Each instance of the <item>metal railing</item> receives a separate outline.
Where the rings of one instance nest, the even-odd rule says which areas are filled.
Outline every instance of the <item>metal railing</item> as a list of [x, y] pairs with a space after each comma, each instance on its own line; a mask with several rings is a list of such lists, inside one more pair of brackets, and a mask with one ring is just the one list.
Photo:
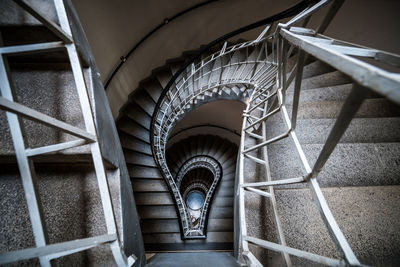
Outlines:
[[[269, 38], [260, 38], [257, 42], [253, 41], [226, 48], [226, 42], [222, 50], [209, 56], [197, 64], [193, 64], [189, 70], [176, 81], [176, 87], [171, 89], [161, 103], [159, 108], [153, 118], [155, 118], [153, 142], [153, 148], [159, 164], [171, 189], [175, 200], [177, 204], [184, 233], [188, 231], [190, 225], [187, 219], [185, 204], [179, 191], [174, 179], [169, 170], [166, 162], [165, 151], [169, 135], [173, 127], [180, 118], [183, 115], [199, 102], [208, 98], [213, 98], [225, 92], [222, 90], [237, 90], [236, 93], [249, 94], [254, 85], [261, 86], [272, 86], [272, 82], [276, 74], [276, 68], [275, 59], [266, 57], [264, 52], [274, 48], [268, 43]], [[258, 55], [254, 55], [254, 59], [242, 61], [239, 57], [236, 62], [232, 62], [238, 54], [255, 47], [259, 46], [261, 51]], [[246, 85], [242, 91], [238, 88], [233, 88], [236, 84]], [[226, 86], [233, 86], [227, 89]], [[226, 64], [229, 60], [230, 64]]]
[[[153, 116], [152, 141], [154, 155], [169, 185], [173, 189], [175, 201], [182, 203], [174, 181], [165, 162], [165, 148], [171, 130], [177, 121], [201, 98], [212, 97], [221, 92], [225, 85], [244, 85], [250, 95], [244, 115], [238, 163], [238, 187], [237, 191], [239, 231], [234, 231], [238, 236], [239, 247], [237, 255], [250, 266], [258, 266], [262, 263], [250, 252], [248, 243], [281, 253], [285, 264], [291, 266], [290, 255], [332, 266], [361, 265], [339, 227], [323, 195], [318, 182], [318, 176], [370, 89], [399, 104], [400, 100], [400, 74], [389, 72], [359, 59], [370, 58], [400, 68], [400, 56], [337, 40], [321, 35], [344, 2], [340, 0], [333, 1], [322, 0], [304, 9], [286, 23], [278, 24], [273, 34], [269, 34], [272, 28], [269, 24], [256, 40], [242, 43], [227, 48], [226, 42], [219, 51], [210, 55], [196, 64], [186, 65], [184, 70], [174, 76], [161, 97]], [[353, 79], [354, 85], [314, 165], [311, 166], [296, 135], [296, 126], [304, 63], [310, 55], [326, 63]], [[341, 258], [335, 259], [287, 246], [278, 213], [274, 190], [274, 186], [295, 184], [304, 183], [309, 185], [316, 205]], [[279, 243], [272, 242], [249, 236], [247, 230], [245, 203], [245, 192], [251, 192], [270, 199]], [[276, 180], [271, 176], [267, 146], [285, 138], [291, 139], [306, 173], [302, 176]], [[252, 161], [263, 166], [266, 174], [266, 182], [246, 183], [244, 169], [247, 161]], [[274, 114], [281, 114], [287, 128], [284, 132], [271, 138], [266, 137], [266, 123]], [[305, 28], [312, 15], [327, 4], [331, 4], [328, 12], [316, 30]], [[287, 88], [294, 83], [292, 110], [290, 115], [286, 107]], [[241, 51], [245, 56], [241, 59], [235, 59], [235, 53]], [[297, 59], [293, 66], [289, 66], [289, 57]], [[257, 142], [252, 145], [245, 145], [249, 138]], [[185, 225], [184, 219], [181, 215], [181, 223]], [[256, 156], [254, 152], [260, 152], [261, 156]], [[256, 55], [248, 52], [258, 51]]]
[[[278, 70], [279, 51], [275, 46], [280, 44], [277, 33], [271, 34], [276, 27], [277, 22], [292, 16], [296, 16], [292, 20], [298, 21], [299, 14], [311, 14], [330, 2], [326, 1], [303, 1], [293, 7], [274, 16], [244, 27], [226, 35], [212, 42], [202, 49], [178, 70], [164, 89], [154, 109], [150, 131], [153, 154], [172, 195], [176, 206], [181, 228], [184, 234], [182, 238], [191, 238], [185, 234], [190, 227], [186, 207], [175, 181], [168, 168], [165, 156], [165, 151], [170, 133], [174, 126], [185, 113], [202, 102], [211, 98], [215, 99], [226, 92], [234, 92], [238, 95], [247, 96], [264, 88], [270, 89], [274, 87]], [[228, 47], [227, 39], [237, 34], [265, 24], [268, 24], [258, 37], [254, 40], [234, 45]], [[219, 50], [206, 57], [202, 56], [221, 41], [226, 41]], [[200, 56], [204, 58], [196, 61]]]
[[[51, 266], [51, 261], [58, 258], [90, 249], [103, 244], [109, 245], [115, 261], [118, 266], [132, 266], [136, 260], [135, 256], [126, 257], [120, 242], [104, 164], [93, 112], [93, 108], [90, 102], [80, 59], [82, 55], [78, 52], [66, 7], [63, 0], [53, 0], [58, 20], [58, 24], [46, 18], [46, 14], [41, 14], [40, 10], [24, 0], [13, 0], [18, 6], [31, 15], [58, 37], [60, 41], [18, 45], [0, 46], [0, 108], [5, 110], [14, 147], [16, 157], [26, 199], [36, 247], [13, 251], [4, 252], [0, 253], [0, 265], [34, 258], [38, 258], [41, 266]], [[48, 233], [42, 209], [35, 171], [34, 157], [40, 155], [61, 151], [85, 145], [89, 146], [96, 176], [105, 220], [106, 234], [97, 236], [63, 242], [53, 244], [49, 244]], [[81, 129], [38, 111], [17, 102], [11, 73], [7, 56], [14, 55], [51, 52], [55, 50], [65, 51], [70, 64], [76, 88], [85, 128]], [[32, 148], [24, 141], [25, 131], [22, 123], [22, 117], [70, 134], [78, 138], [77, 140]]]
[[[209, 156], [203, 155], [197, 155], [187, 160], [182, 166], [179, 170], [176, 176], [175, 182], [178, 188], [182, 188], [181, 187], [182, 180], [189, 171], [200, 168], [208, 169], [212, 173], [213, 177], [213, 181], [209, 186], [206, 191], [206, 195], [203, 206], [202, 206], [199, 219], [199, 223], [195, 226], [189, 218], [189, 229], [182, 235], [189, 237], [193, 236], [198, 237], [206, 237], [207, 229], [207, 224], [206, 226], [207, 219], [210, 209], [210, 204], [215, 192], [215, 190], [219, 182], [222, 177], [222, 167], [218, 161], [213, 158]], [[188, 213], [188, 210], [185, 204], [186, 213]], [[184, 196], [182, 199], [184, 200]]]
[[[290, 255], [331, 266], [341, 266], [345, 265], [358, 266], [362, 265], [357, 258], [338, 225], [324, 197], [318, 182], [318, 176], [370, 90], [374, 91], [400, 105], [400, 74], [389, 72], [365, 62], [360, 58], [371, 58], [398, 68], [400, 64], [400, 56], [369, 48], [337, 40], [324, 36], [313, 30], [300, 27], [293, 27], [299, 22], [309, 19], [311, 12], [306, 11], [285, 24], [278, 25], [277, 38], [278, 75], [275, 85], [271, 88], [260, 88], [254, 91], [250, 98], [249, 103], [244, 113], [241, 141], [239, 165], [239, 186], [238, 190], [239, 206], [240, 240], [240, 253], [247, 264], [251, 266], [260, 266], [258, 259], [250, 252], [248, 244], [252, 244], [263, 248], [281, 253], [286, 266], [292, 266]], [[310, 164], [296, 135], [296, 128], [303, 69], [306, 59], [309, 55], [328, 64], [348, 76], [354, 81], [354, 85], [343, 106], [314, 164]], [[287, 246], [278, 213], [274, 190], [274, 186], [294, 184], [307, 183], [311, 191], [312, 195], [331, 238], [335, 244], [341, 258], [337, 259], [330, 258]], [[279, 243], [271, 242], [247, 235], [247, 221], [245, 209], [245, 195], [247, 191], [270, 199]], [[271, 176], [267, 146], [285, 138], [290, 138], [300, 159], [305, 172], [302, 176], [276, 180]], [[260, 182], [246, 183], [245, 165], [247, 159], [261, 165], [265, 169], [266, 181]], [[287, 129], [282, 133], [267, 139], [267, 132], [266, 123], [273, 115], [280, 113]], [[290, 115], [286, 107], [286, 90], [294, 82], [292, 110]], [[292, 68], [288, 70], [289, 57], [294, 55], [295, 50], [297, 60]], [[248, 137], [256, 138], [258, 143], [251, 145], [245, 145]], [[340, 5], [337, 1], [331, 8], [334, 13]], [[261, 157], [255, 155], [250, 152], [260, 152]], [[323, 24], [319, 29], [327, 26]]]

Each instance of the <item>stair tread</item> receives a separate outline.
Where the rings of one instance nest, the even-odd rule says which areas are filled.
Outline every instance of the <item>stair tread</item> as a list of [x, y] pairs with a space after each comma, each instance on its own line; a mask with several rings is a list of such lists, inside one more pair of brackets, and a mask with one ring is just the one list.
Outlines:
[[[377, 187], [361, 187], [331, 188], [321, 189], [335, 218], [351, 247], [361, 262], [372, 266], [387, 261], [385, 251], [393, 248], [400, 240], [398, 219], [400, 215], [400, 186], [381, 186]], [[335, 247], [329, 237], [315, 204], [308, 189], [300, 190], [276, 190], [278, 209], [288, 246], [332, 257], [338, 256]]]
[[[385, 117], [383, 118], [354, 118], [340, 140], [341, 143], [372, 143], [395, 142], [400, 142], [400, 118], [396, 117]], [[301, 144], [309, 144], [324, 143], [337, 119], [330, 118], [325, 119], [301, 119], [297, 120], [296, 129], [296, 134]], [[287, 129], [286, 123], [282, 122], [272, 121], [266, 124], [268, 128], [266, 137], [269, 139], [285, 132]], [[282, 141], [278, 141], [277, 144], [282, 143]]]
[[135, 151], [149, 155], [152, 155], [151, 147], [149, 143], [145, 142], [134, 137], [129, 135], [129, 134], [119, 131], [119, 136], [121, 144], [124, 149], [128, 149], [134, 151]]
[[[332, 86], [351, 83], [351, 79], [347, 76], [336, 70], [334, 70], [334, 71], [306, 78], [302, 80], [302, 90], [306, 90], [318, 88], [323, 87]], [[294, 86], [294, 82], [289, 86], [288, 90], [293, 90]]]
[[127, 106], [123, 112], [131, 119], [140, 125], [148, 130], [150, 130], [151, 118], [148, 114], [135, 105], [134, 105], [131, 104]]
[[168, 192], [168, 188], [166, 182], [162, 179], [158, 180], [152, 179], [133, 179], [132, 184], [132, 185], [134, 192]]
[[[298, 114], [298, 118], [337, 118], [342, 107], [345, 101], [316, 101], [314, 102], [304, 102], [299, 104]], [[392, 102], [386, 99], [382, 98], [375, 98], [373, 99], [365, 99], [363, 103], [358, 111], [355, 116], [359, 118], [391, 117], [400, 117], [400, 107], [396, 105]], [[291, 114], [292, 106], [288, 104], [286, 106], [289, 114]], [[270, 119], [275, 121], [276, 114]]]
[[171, 196], [168, 192], [154, 192], [148, 193], [136, 192], [135, 195], [136, 204], [139, 205], [173, 205], [174, 203]]
[[147, 143], [150, 143], [150, 135], [149, 130], [146, 129], [141, 126], [134, 121], [127, 117], [123, 117], [117, 122], [117, 126], [119, 130], [124, 132], [134, 137], [138, 138], [138, 139]]
[[[400, 143], [339, 143], [328, 160], [325, 166], [317, 178], [321, 186], [360, 186], [367, 185], [371, 186], [378, 185], [396, 185], [400, 183], [399, 177]], [[271, 174], [274, 179], [280, 179], [297, 177], [304, 174], [300, 167], [301, 165], [297, 153], [292, 145], [286, 144], [273, 144], [268, 147], [268, 152], [271, 169]], [[322, 147], [322, 144], [302, 144], [303, 150], [312, 167]]]
[[128, 164], [128, 170], [131, 178], [140, 178], [159, 179], [163, 177], [157, 167], [148, 167], [136, 166]]
[[[166, 233], [180, 233], [179, 223], [178, 219], [146, 219], [142, 225], [142, 233], [147, 234], [153, 233], [154, 234], [161, 233], [159, 234]], [[233, 231], [233, 218], [224, 219], [217, 219], [211, 218], [208, 220], [207, 231], [214, 232], [222, 232]]]
[[[193, 243], [204, 243], [204, 240], [189, 240], [183, 241], [182, 242], [180, 233], [168, 233], [164, 234], [143, 234], [143, 236], [145, 244], [148, 243], [184, 243], [188, 244]], [[233, 242], [233, 234], [232, 230], [227, 232], [208, 232], [207, 235], [207, 243], [215, 242], [216, 243], [220, 243]]]
[[210, 253], [210, 252], [204, 253], [206, 252], [195, 253], [191, 253], [163, 253], [157, 254], [151, 258], [146, 266], [152, 267], [153, 266], [164, 266], [168, 267], [183, 266], [199, 267], [206, 266], [240, 266], [235, 260], [233, 256], [229, 253], [214, 252]]

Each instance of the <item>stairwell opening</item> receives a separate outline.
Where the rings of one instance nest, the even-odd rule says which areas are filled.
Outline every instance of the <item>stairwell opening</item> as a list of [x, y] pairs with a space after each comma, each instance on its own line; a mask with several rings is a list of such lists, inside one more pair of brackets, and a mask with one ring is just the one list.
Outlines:
[[206, 197], [210, 189], [215, 178], [213, 173], [207, 168], [199, 167], [200, 168], [195, 168], [186, 173], [182, 180], [180, 187], [181, 196], [182, 195], [189, 213], [191, 223], [196, 230], [200, 225], [200, 221], [202, 213], [206, 203]]

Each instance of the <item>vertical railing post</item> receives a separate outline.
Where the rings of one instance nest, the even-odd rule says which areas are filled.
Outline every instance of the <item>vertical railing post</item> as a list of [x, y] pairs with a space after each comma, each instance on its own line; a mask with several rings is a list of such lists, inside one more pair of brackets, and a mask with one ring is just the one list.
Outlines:
[[[45, 220], [43, 213], [34, 167], [32, 160], [27, 157], [25, 150], [23, 127], [18, 115], [10, 112], [6, 112], [6, 116], [9, 124], [11, 134], [17, 161], [26, 199], [34, 237], [36, 246], [39, 247], [46, 246], [48, 237], [47, 236], [47, 232]], [[2, 97], [10, 101], [14, 101], [14, 91], [12, 87], [10, 71], [6, 56], [0, 54], [0, 88]], [[39, 259], [41, 266], [51, 266], [50, 261], [47, 257], [40, 257]], [[0, 43], [2, 43], [1, 35], [0, 37]]]

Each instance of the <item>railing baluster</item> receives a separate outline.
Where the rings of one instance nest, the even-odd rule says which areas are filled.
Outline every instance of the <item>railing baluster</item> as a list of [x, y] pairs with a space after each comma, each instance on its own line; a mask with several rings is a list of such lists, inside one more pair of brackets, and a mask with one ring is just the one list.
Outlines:
[[296, 128], [297, 116], [299, 102], [301, 85], [302, 81], [303, 70], [305, 58], [305, 54], [303, 51], [299, 51], [297, 62], [296, 75], [293, 98], [292, 110], [291, 123], [291, 128], [294, 130]]

